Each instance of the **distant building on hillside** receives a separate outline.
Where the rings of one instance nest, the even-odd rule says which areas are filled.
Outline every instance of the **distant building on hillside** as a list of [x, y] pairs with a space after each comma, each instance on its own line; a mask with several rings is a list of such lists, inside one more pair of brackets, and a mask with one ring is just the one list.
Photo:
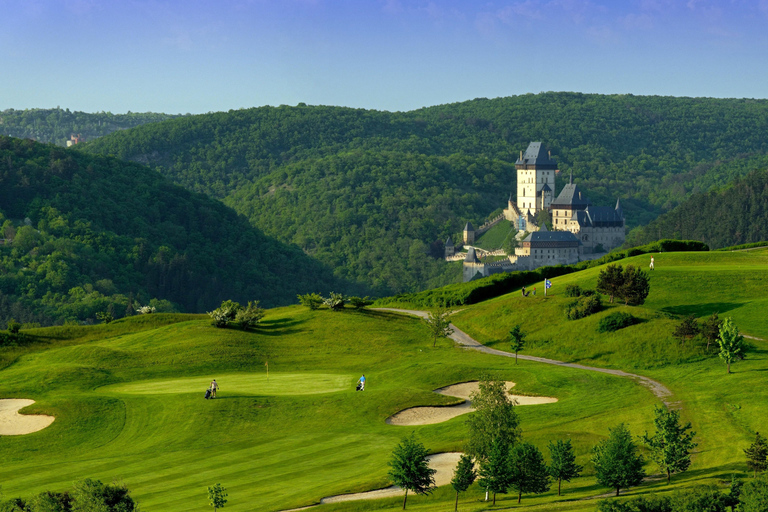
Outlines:
[[[618, 199], [615, 207], [593, 206], [585, 195], [573, 181], [573, 176], [555, 198], [555, 177], [559, 172], [556, 162], [549, 151], [545, 151], [541, 142], [531, 142], [515, 163], [517, 174], [517, 196], [515, 201], [511, 194], [502, 216], [512, 223], [517, 230], [530, 233], [507, 260], [484, 263], [471, 248], [464, 261], [464, 281], [494, 273], [521, 270], [530, 270], [546, 265], [571, 264], [580, 261], [583, 255], [598, 252], [607, 252], [622, 245], [625, 240], [625, 220], [622, 208]], [[464, 232], [464, 245], [474, 243], [475, 233], [468, 222]], [[549, 232], [544, 224], [539, 225], [541, 211], [551, 217], [553, 230]]]
[[83, 137], [79, 134], [75, 135], [73, 133], [70, 137], [70, 139], [66, 141], [66, 146], [69, 147], [85, 141], [85, 138]]

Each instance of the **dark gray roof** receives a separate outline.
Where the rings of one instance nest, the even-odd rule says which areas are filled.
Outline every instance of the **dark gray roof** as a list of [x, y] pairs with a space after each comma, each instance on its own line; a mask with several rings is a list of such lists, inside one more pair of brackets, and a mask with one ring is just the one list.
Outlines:
[[453, 247], [454, 245], [453, 240], [452, 242], [452, 237], [449, 236], [445, 242], [445, 246], [448, 247]]
[[547, 185], [549, 184], [545, 183], [542, 188], [541, 190], [544, 191], [549, 191], [553, 190]]
[[586, 208], [585, 212], [589, 217], [591, 224], [595, 227], [614, 227], [623, 226], [623, 216], [620, 211], [613, 208], [601, 206], [590, 206]]
[[574, 234], [568, 231], [539, 231], [529, 234], [522, 242], [540, 243], [543, 242], [571, 242], [578, 245], [580, 242]]
[[520, 158], [516, 161], [516, 165], [534, 166], [539, 169], [557, 169], [557, 163], [553, 159], [549, 158], [548, 152], [544, 150], [541, 142], [531, 142], [525, 152], [521, 160]]
[[572, 209], [585, 209], [590, 203], [585, 194], [583, 194], [576, 184], [571, 183], [566, 185], [556, 199], [549, 205], [553, 208], [560, 207], [568, 207]]
[[465, 225], [464, 231], [476, 231], [470, 222], [467, 222], [466, 227]]
[[464, 262], [471, 263], [480, 263], [480, 260], [477, 258], [474, 247], [470, 247], [465, 258]]

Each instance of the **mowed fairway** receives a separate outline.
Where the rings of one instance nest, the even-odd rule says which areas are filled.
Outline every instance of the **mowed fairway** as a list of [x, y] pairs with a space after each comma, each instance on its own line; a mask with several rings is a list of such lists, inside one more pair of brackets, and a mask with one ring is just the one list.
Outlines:
[[[442, 341], [434, 349], [426, 329], [418, 319], [389, 312], [308, 310], [299, 306], [269, 310], [261, 326], [252, 332], [213, 328], [206, 317], [189, 315], [136, 317], [92, 328], [54, 328], [29, 331], [37, 340], [27, 346], [2, 348], [2, 398], [30, 398], [37, 402], [23, 412], [54, 415], [57, 421], [38, 433], [0, 438], [0, 479], [5, 497], [28, 496], [43, 490], [64, 490], [80, 477], [124, 480], [145, 511], [208, 510], [206, 487], [221, 482], [229, 493], [226, 511], [272, 511], [314, 504], [323, 497], [389, 486], [387, 462], [394, 446], [413, 431], [432, 453], [461, 450], [467, 433], [464, 416], [436, 424], [413, 427], [386, 425], [386, 418], [408, 407], [457, 404], [458, 399], [434, 393], [435, 389], [489, 375], [516, 383], [514, 393], [556, 397], [558, 402], [518, 408], [524, 437], [544, 451], [549, 440], [572, 439], [584, 476], [564, 485], [562, 498], [553, 490], [540, 496], [525, 496], [522, 504], [555, 511], [595, 510], [594, 496], [610, 491], [597, 485], [589, 458], [591, 448], [607, 435], [607, 429], [623, 421], [636, 435], [652, 428], [653, 407], [660, 402], [645, 388], [626, 378], [484, 354]], [[539, 355], [591, 365], [625, 369], [657, 379], [669, 387], [699, 434], [700, 447], [689, 472], [673, 478], [673, 486], [719, 481], [746, 470], [741, 450], [767, 415], [765, 385], [768, 368], [767, 343], [757, 341], [747, 360], [735, 363], [730, 376], [717, 358], [706, 357], [670, 338], [676, 312], [691, 307], [703, 317], [717, 309], [751, 334], [766, 335], [763, 281], [768, 277], [768, 252], [659, 254], [646, 307], [613, 306], [600, 314], [573, 322], [564, 319], [562, 290], [567, 282], [594, 288], [599, 268], [555, 279], [551, 297], [522, 298], [518, 292], [463, 309], [454, 322], [484, 344], [509, 351], [506, 334], [518, 322], [531, 339], [522, 354]], [[455, 495], [448, 486], [427, 497], [409, 496], [408, 509], [434, 511], [452, 509]], [[628, 311], [645, 321], [616, 333], [597, 334], [597, 320], [615, 310]], [[316, 511], [395, 510], [402, 505], [401, 497], [382, 500], [321, 505]], [[460, 500], [460, 510], [487, 510], [477, 483]], [[217, 400], [204, 400], [203, 393], [213, 377], [222, 386]], [[668, 489], [660, 480], [629, 491], [634, 494]], [[516, 508], [516, 496], [497, 496], [498, 509]], [[355, 381], [364, 372], [368, 380], [365, 392], [354, 392]], [[627, 260], [644, 264], [645, 256]], [[728, 311], [713, 308], [728, 304]]]

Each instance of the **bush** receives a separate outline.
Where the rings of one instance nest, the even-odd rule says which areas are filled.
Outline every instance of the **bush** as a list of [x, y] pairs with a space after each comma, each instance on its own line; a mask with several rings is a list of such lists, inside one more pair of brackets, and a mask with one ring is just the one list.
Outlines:
[[600, 321], [598, 325], [598, 332], [602, 333], [611, 332], [633, 325], [639, 322], [639, 319], [630, 314], [621, 312], [617, 312], [608, 315], [602, 319]]
[[362, 298], [357, 296], [353, 296], [349, 298], [349, 303], [356, 309], [362, 309], [374, 303], [370, 300], [368, 296]]
[[246, 330], [255, 326], [264, 316], [264, 309], [259, 307], [259, 301], [249, 301], [246, 307], [241, 307], [237, 312], [235, 316], [235, 322], [239, 325], [241, 329]]
[[18, 334], [22, 326], [21, 323], [18, 322], [13, 319], [10, 319], [7, 323], [7, 329], [9, 333], [14, 334]]
[[336, 311], [343, 309], [346, 301], [342, 293], [330, 292], [329, 297], [324, 300], [324, 304], [330, 308], [331, 310]]
[[240, 304], [231, 300], [227, 300], [222, 303], [220, 307], [208, 313], [208, 314], [213, 320], [212, 325], [218, 328], [225, 328], [229, 323], [234, 321], [238, 312], [241, 308]]
[[309, 293], [304, 295], [299, 295], [297, 296], [301, 305], [307, 307], [311, 310], [316, 310], [322, 305], [324, 301], [323, 297], [316, 293]]
[[571, 320], [574, 320], [582, 318], [598, 312], [602, 309], [602, 303], [599, 295], [592, 295], [590, 296], [583, 296], [574, 301], [573, 301], [566, 306], [566, 317]]
[[569, 284], [565, 286], [565, 291], [564, 293], [565, 297], [579, 297], [582, 295], [582, 291], [580, 287], [581, 286]]

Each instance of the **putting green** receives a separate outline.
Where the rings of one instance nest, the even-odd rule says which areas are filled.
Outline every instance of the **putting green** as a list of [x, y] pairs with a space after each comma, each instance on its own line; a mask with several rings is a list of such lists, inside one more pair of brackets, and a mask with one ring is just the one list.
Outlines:
[[100, 392], [141, 395], [153, 395], [198, 393], [202, 396], [214, 377], [221, 388], [218, 393], [220, 397], [239, 395], [306, 395], [328, 393], [354, 389], [354, 377], [350, 375], [326, 374], [314, 374], [272, 373], [268, 379], [265, 373], [254, 374], [248, 373], [226, 374], [209, 377], [196, 377], [175, 379], [138, 381], [122, 384], [110, 385], [99, 388]]

